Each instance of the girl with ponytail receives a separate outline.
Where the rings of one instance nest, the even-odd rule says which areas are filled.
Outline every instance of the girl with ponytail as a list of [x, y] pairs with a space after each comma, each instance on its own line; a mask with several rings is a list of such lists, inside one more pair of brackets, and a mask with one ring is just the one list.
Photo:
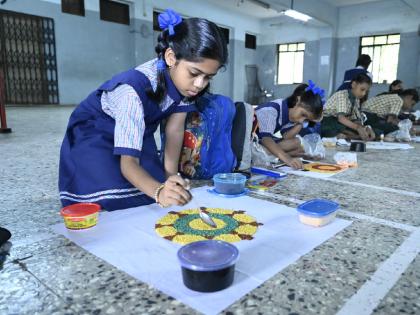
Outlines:
[[[255, 116], [258, 126], [256, 132], [262, 145], [273, 155], [294, 169], [302, 169], [302, 163], [300, 158], [304, 153], [300, 138], [295, 136], [303, 129], [307, 127], [310, 122], [316, 123], [322, 119], [323, 111], [324, 96], [325, 92], [312, 81], [310, 79], [308, 84], [301, 84], [295, 90], [292, 95], [285, 99], [278, 99], [259, 105], [255, 110]], [[280, 131], [282, 138], [278, 138], [274, 135]]]
[[[177, 175], [177, 170], [184, 130], [184, 123], [187, 112], [195, 110], [192, 100], [205, 92], [212, 77], [226, 64], [228, 55], [226, 42], [220, 29], [213, 23], [205, 19], [193, 18], [183, 20], [176, 12], [169, 9], [159, 15], [159, 24], [162, 30], [155, 48], [157, 58], [113, 77], [88, 96], [74, 111], [71, 115], [60, 153], [59, 180], [60, 199], [64, 206], [75, 203], [86, 202], [99, 203], [105, 210], [113, 210], [149, 204], [155, 202], [162, 206], [181, 205], [188, 203], [191, 198], [187, 181]], [[159, 123], [166, 119], [166, 141], [163, 164], [159, 155], [153, 135]]]

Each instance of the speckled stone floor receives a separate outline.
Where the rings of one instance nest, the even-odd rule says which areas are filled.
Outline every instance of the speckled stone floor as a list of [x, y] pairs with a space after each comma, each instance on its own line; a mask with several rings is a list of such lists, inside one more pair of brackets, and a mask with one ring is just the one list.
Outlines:
[[[245, 296], [225, 310], [224, 314], [420, 314], [420, 181], [420, 144], [413, 151], [371, 151], [359, 154], [359, 168], [339, 174], [329, 181], [291, 175], [266, 195], [253, 193], [252, 196], [294, 206], [301, 201], [317, 197], [333, 199], [342, 205], [341, 217], [353, 220], [351, 225]], [[57, 169], [59, 147], [72, 107], [9, 107], [8, 112], [8, 123], [13, 130], [12, 134], [0, 134], [0, 224], [13, 232], [11, 251], [0, 273], [0, 314], [197, 314], [191, 308], [124, 273], [50, 230], [50, 225], [61, 222], [58, 213], [60, 206], [57, 194]], [[330, 150], [327, 155], [331, 157], [334, 152]]]

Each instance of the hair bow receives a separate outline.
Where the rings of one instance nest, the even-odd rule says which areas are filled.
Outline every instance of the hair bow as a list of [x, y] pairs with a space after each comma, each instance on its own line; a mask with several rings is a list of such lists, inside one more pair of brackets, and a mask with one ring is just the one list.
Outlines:
[[163, 30], [164, 30], [168, 29], [169, 33], [169, 35], [173, 35], [175, 34], [174, 27], [182, 22], [182, 19], [180, 15], [176, 12], [171, 9], [167, 9], [166, 11], [161, 13], [158, 17], [159, 27]]
[[319, 87], [311, 80], [309, 80], [308, 83], [309, 86], [304, 90], [307, 91], [312, 91], [314, 95], [319, 95], [321, 98], [322, 103], [325, 103], [325, 91]]

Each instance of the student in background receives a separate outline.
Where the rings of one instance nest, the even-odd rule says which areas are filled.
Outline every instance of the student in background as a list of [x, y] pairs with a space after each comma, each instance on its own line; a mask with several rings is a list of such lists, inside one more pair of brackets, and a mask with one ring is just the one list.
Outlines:
[[403, 83], [402, 81], [397, 79], [398, 80], [395, 80], [390, 84], [389, 89], [387, 92], [383, 92], [378, 94], [377, 96], [385, 95], [390, 94], [397, 94], [401, 91], [403, 90]]
[[360, 100], [367, 94], [372, 82], [371, 78], [366, 74], [361, 73], [352, 79], [350, 89], [337, 91], [326, 102], [324, 113], [324, 117], [321, 123], [321, 137], [335, 137], [348, 139], [352, 139], [373, 140], [375, 136], [371, 128], [363, 125], [363, 119], [360, 110]]
[[397, 79], [398, 80], [394, 80], [390, 85], [389, 88], [389, 92], [391, 92], [398, 93], [398, 92], [403, 90], [403, 83], [402, 81]]
[[371, 81], [373, 77], [371, 73], [367, 70], [371, 62], [372, 61], [370, 56], [366, 54], [361, 54], [357, 60], [355, 68], [350, 69], [345, 72], [343, 82], [337, 90], [338, 91], [351, 89], [351, 83], [354, 78], [360, 74], [364, 74], [370, 77]]
[[[290, 123], [282, 128], [280, 131], [284, 139], [289, 139], [293, 138], [298, 134], [303, 137], [308, 134], [315, 133], [320, 133], [320, 122], [308, 121], [303, 122], [305, 123], [300, 124]], [[288, 108], [292, 108], [295, 106], [302, 95], [308, 87], [308, 84], [304, 83], [297, 86], [294, 91], [293, 94], [288, 97], [283, 101], [287, 104]]]
[[[300, 139], [296, 137], [297, 133], [302, 129], [302, 125], [309, 121], [318, 121], [322, 118], [323, 106], [323, 97], [324, 91], [317, 87], [310, 81], [310, 86], [300, 85], [290, 97], [284, 100], [281, 99], [272, 101], [258, 106], [255, 111], [258, 127], [257, 133], [262, 145], [272, 154], [277, 157], [288, 165], [296, 169], [302, 168], [302, 164], [300, 159], [293, 157], [300, 156], [304, 153], [302, 148]], [[294, 126], [283, 134], [281, 139], [275, 137], [274, 134], [290, 126]]]
[[400, 90], [398, 94], [392, 93], [384, 94], [371, 98], [362, 105], [362, 110], [365, 114], [367, 118], [366, 123], [371, 126], [378, 138], [382, 134], [386, 136], [389, 133], [398, 130], [399, 115], [404, 112], [410, 112], [419, 99], [419, 95], [415, 89]]

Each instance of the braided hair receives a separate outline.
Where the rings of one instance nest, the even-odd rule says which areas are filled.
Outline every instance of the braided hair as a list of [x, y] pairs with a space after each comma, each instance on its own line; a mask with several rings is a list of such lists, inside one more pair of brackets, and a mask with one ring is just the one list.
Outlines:
[[219, 27], [214, 23], [202, 18], [190, 18], [181, 21], [179, 24], [174, 25], [172, 30], [168, 29], [163, 30], [159, 35], [157, 44], [155, 49], [158, 59], [158, 66], [157, 85], [156, 90], [148, 89], [146, 92], [150, 98], [159, 103], [165, 97], [167, 89], [165, 78], [166, 65], [165, 62], [165, 52], [169, 47], [173, 50], [177, 60], [186, 60], [192, 62], [199, 62], [205, 59], [211, 59], [219, 61], [220, 65], [223, 66], [227, 63], [228, 51], [226, 42], [223, 34]]

